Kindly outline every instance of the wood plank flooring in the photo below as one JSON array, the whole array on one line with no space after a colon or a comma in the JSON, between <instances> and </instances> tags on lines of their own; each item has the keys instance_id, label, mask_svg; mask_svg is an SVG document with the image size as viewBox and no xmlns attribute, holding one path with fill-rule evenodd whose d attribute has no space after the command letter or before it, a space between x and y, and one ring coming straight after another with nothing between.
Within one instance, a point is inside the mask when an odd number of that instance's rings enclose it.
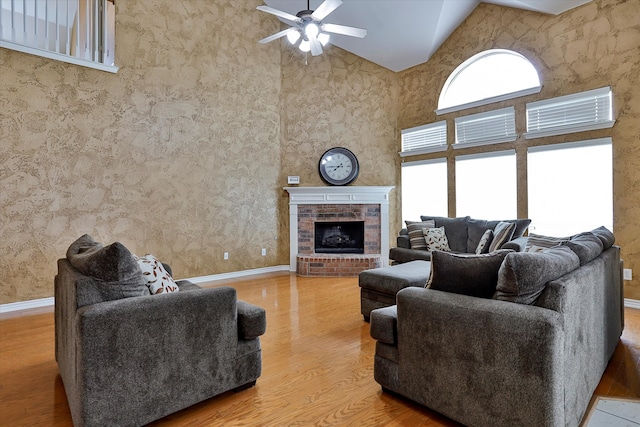
<instances>
[{"instance_id":1,"label":"wood plank flooring","mask_svg":"<svg viewBox=\"0 0 640 427\"><path fill-rule=\"evenodd\" d=\"M238 393L226 393L169 416L152 424L158 426L453 426L457 424L427 409L402 398L383 393L373 378L373 358L375 342L369 335L369 326L360 316L358 278L305 278L287 274L271 274L240 281L216 282L214 286L227 285L235 287L241 299L265 308L267 312L267 333L262 337L263 373L255 387ZM3 315L0 319L0 426L72 426L71 418L63 387L54 357L54 327L53 310L48 308ZM640 394L640 310L625 309L626 329L614 355L594 395L639 398Z\"/></svg>"}]
</instances>

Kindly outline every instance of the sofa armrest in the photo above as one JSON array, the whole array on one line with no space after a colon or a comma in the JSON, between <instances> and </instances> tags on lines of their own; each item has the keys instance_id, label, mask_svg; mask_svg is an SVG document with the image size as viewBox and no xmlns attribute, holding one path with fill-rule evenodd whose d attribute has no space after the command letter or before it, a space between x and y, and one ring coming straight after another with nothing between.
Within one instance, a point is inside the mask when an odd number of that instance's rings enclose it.
<instances>
[{"instance_id":1,"label":"sofa armrest","mask_svg":"<svg viewBox=\"0 0 640 427\"><path fill-rule=\"evenodd\" d=\"M520 237L515 239L514 239L503 244L500 249L511 249L516 251L517 252L522 252L524 249L528 239L527 237Z\"/></svg>"},{"instance_id":2,"label":"sofa armrest","mask_svg":"<svg viewBox=\"0 0 640 427\"><path fill-rule=\"evenodd\" d=\"M485 425L564 425L564 337L562 316L557 312L542 308L489 299L485 299L421 288L405 288L397 293L397 307L399 366L399 382L405 385L402 394L464 424Z\"/></svg>"},{"instance_id":3,"label":"sofa armrest","mask_svg":"<svg viewBox=\"0 0 640 427\"><path fill-rule=\"evenodd\" d=\"M240 300L237 301L238 324L238 337L241 339L254 339L264 334L266 330L266 313L264 309Z\"/></svg>"},{"instance_id":4,"label":"sofa armrest","mask_svg":"<svg viewBox=\"0 0 640 427\"><path fill-rule=\"evenodd\" d=\"M397 309L395 305L372 310L370 316L370 334L372 338L384 343L394 345L397 343Z\"/></svg>"},{"instance_id":5,"label":"sofa armrest","mask_svg":"<svg viewBox=\"0 0 640 427\"><path fill-rule=\"evenodd\" d=\"M402 235L397 236L397 247L409 249L411 248L409 235L400 234Z\"/></svg>"}]
</instances>

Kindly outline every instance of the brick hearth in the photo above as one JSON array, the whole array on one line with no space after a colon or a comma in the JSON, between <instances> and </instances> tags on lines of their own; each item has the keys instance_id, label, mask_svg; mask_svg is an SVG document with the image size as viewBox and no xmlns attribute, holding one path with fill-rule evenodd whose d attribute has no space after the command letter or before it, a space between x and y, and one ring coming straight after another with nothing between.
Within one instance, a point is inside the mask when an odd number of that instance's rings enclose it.
<instances>
[{"instance_id":1,"label":"brick hearth","mask_svg":"<svg viewBox=\"0 0 640 427\"><path fill-rule=\"evenodd\" d=\"M304 276L357 276L361 271L386 265L387 257L381 254L388 251L388 232L389 222L388 207L389 203L388 194L393 187L289 187L285 188L290 194L290 235L291 245L290 249L291 269ZM314 244L315 222L348 222L350 221L363 221L365 229L364 238L364 254L339 254L315 253Z\"/></svg>"}]
</instances>

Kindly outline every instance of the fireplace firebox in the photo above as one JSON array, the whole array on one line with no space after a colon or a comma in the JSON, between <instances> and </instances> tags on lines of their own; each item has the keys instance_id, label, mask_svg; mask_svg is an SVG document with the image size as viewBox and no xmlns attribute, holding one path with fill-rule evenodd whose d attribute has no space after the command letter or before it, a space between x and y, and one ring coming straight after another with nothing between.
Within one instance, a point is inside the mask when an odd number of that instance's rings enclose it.
<instances>
[{"instance_id":1,"label":"fireplace firebox","mask_svg":"<svg viewBox=\"0 0 640 427\"><path fill-rule=\"evenodd\" d=\"M354 254L364 254L364 221L348 221L344 222L315 222L315 232L314 245L315 253Z\"/></svg>"}]
</instances>

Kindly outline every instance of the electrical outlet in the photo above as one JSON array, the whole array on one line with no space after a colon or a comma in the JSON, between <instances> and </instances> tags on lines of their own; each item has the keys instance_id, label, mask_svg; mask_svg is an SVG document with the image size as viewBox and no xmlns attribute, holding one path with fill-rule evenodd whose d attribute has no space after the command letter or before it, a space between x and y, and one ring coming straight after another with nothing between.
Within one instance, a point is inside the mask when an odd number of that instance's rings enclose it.
<instances>
[{"instance_id":1,"label":"electrical outlet","mask_svg":"<svg viewBox=\"0 0 640 427\"><path fill-rule=\"evenodd\" d=\"M228 252L224 252L223 258L225 259L223 260L228 260L229 258L229 254Z\"/></svg>"},{"instance_id":2,"label":"electrical outlet","mask_svg":"<svg viewBox=\"0 0 640 427\"><path fill-rule=\"evenodd\" d=\"M262 256L266 256L266 248L262 248Z\"/></svg>"},{"instance_id":3,"label":"electrical outlet","mask_svg":"<svg viewBox=\"0 0 640 427\"><path fill-rule=\"evenodd\" d=\"M627 268L623 269L623 280L632 280L632 269L625 269Z\"/></svg>"}]
</instances>

